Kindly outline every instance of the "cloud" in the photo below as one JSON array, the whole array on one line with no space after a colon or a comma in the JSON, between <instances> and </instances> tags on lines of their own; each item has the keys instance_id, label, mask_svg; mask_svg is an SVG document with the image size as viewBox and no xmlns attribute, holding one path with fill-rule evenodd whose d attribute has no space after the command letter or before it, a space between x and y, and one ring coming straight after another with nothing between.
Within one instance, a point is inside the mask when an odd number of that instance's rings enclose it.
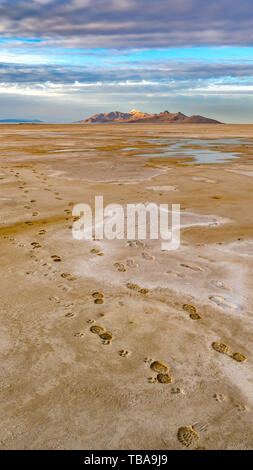
<instances>
[{"instance_id":1,"label":"cloud","mask_svg":"<svg viewBox=\"0 0 253 470\"><path fill-rule=\"evenodd\" d=\"M10 5L10 0L0 0L0 35L13 35L21 37L49 38L55 40L61 40L65 46L96 47L168 47L198 45L253 45L253 5L252 0L211 0L207 1L199 0L105 0L35 0L27 2L23 0L13 0Z\"/></svg>"}]
</instances>

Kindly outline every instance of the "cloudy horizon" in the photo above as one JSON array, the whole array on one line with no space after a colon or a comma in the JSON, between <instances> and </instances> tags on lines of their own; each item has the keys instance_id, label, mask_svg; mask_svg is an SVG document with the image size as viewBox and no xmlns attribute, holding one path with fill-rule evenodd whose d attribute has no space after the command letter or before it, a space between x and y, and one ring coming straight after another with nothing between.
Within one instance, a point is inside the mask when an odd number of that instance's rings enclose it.
<instances>
[{"instance_id":1,"label":"cloudy horizon","mask_svg":"<svg viewBox=\"0 0 253 470\"><path fill-rule=\"evenodd\" d=\"M180 111L188 115L199 114L228 123L252 123L253 87L253 34L252 21L253 5L250 0L232 1L225 0L204 2L200 0L156 0L80 0L62 1L56 0L12 1L0 0L0 78L1 110L0 119L38 119L48 122L71 122L86 118L95 113L114 110L125 111L135 108L145 112Z\"/></svg>"}]
</instances>

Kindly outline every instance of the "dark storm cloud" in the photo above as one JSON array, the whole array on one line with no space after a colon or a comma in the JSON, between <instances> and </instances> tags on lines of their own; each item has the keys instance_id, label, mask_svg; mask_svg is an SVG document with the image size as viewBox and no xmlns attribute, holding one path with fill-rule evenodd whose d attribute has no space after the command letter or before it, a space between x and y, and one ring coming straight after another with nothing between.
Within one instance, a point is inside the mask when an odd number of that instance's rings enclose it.
<instances>
[{"instance_id":1,"label":"dark storm cloud","mask_svg":"<svg viewBox=\"0 0 253 470\"><path fill-rule=\"evenodd\" d=\"M0 0L0 35L5 36L33 37L59 39L66 45L77 45L85 48L92 47L165 47L199 45L253 45L253 4L252 0L196 0L70 0L36 0L32 1L18 0Z\"/></svg>"}]
</instances>

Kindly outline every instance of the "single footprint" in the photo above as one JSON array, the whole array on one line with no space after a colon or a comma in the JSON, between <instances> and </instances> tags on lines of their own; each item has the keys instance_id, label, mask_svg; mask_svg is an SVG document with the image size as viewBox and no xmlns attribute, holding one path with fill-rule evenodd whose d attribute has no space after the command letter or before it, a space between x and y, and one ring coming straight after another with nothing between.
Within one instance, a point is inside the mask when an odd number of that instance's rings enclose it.
<instances>
[{"instance_id":1,"label":"single footprint","mask_svg":"<svg viewBox=\"0 0 253 470\"><path fill-rule=\"evenodd\" d=\"M104 298L96 298L95 300L94 298L94 303L97 304L103 304L104 302Z\"/></svg>"},{"instance_id":2,"label":"single footprint","mask_svg":"<svg viewBox=\"0 0 253 470\"><path fill-rule=\"evenodd\" d=\"M61 277L67 279L69 281L75 281L76 279L77 278L68 273L63 273L62 272Z\"/></svg>"},{"instance_id":3,"label":"single footprint","mask_svg":"<svg viewBox=\"0 0 253 470\"><path fill-rule=\"evenodd\" d=\"M36 242L32 242L31 244L35 250L35 248L40 248L41 247L40 243Z\"/></svg>"},{"instance_id":4,"label":"single footprint","mask_svg":"<svg viewBox=\"0 0 253 470\"><path fill-rule=\"evenodd\" d=\"M94 325L90 327L90 330L91 332L100 336L102 334L106 332L105 328L101 327L103 326L96 325Z\"/></svg>"},{"instance_id":5,"label":"single footprint","mask_svg":"<svg viewBox=\"0 0 253 470\"><path fill-rule=\"evenodd\" d=\"M95 254L99 256L103 256L104 254L100 252L102 251L99 250L94 248L90 250L90 253Z\"/></svg>"},{"instance_id":6,"label":"single footprint","mask_svg":"<svg viewBox=\"0 0 253 470\"><path fill-rule=\"evenodd\" d=\"M200 271L204 271L204 269L196 265L189 264L185 263L181 263L181 266L192 270L197 272Z\"/></svg>"},{"instance_id":7,"label":"single footprint","mask_svg":"<svg viewBox=\"0 0 253 470\"><path fill-rule=\"evenodd\" d=\"M234 352L232 358L238 362L243 362L248 359L247 358L245 355L244 355L240 353L236 352L235 354Z\"/></svg>"},{"instance_id":8,"label":"single footprint","mask_svg":"<svg viewBox=\"0 0 253 470\"><path fill-rule=\"evenodd\" d=\"M152 363L151 361L150 368L155 372L164 374L168 373L169 369L169 367L165 362L161 361L153 361ZM147 362L149 362L148 360Z\"/></svg>"},{"instance_id":9,"label":"single footprint","mask_svg":"<svg viewBox=\"0 0 253 470\"><path fill-rule=\"evenodd\" d=\"M183 304L183 309L189 313L197 313L197 311L196 307L189 304Z\"/></svg>"},{"instance_id":10,"label":"single footprint","mask_svg":"<svg viewBox=\"0 0 253 470\"><path fill-rule=\"evenodd\" d=\"M144 242L143 242L139 240L129 240L131 241L127 241L127 245L131 247L145 248L143 247L145 246Z\"/></svg>"},{"instance_id":11,"label":"single footprint","mask_svg":"<svg viewBox=\"0 0 253 470\"><path fill-rule=\"evenodd\" d=\"M71 318L75 316L75 313L71 312L67 312L69 313L65 314L65 317Z\"/></svg>"},{"instance_id":12,"label":"single footprint","mask_svg":"<svg viewBox=\"0 0 253 470\"><path fill-rule=\"evenodd\" d=\"M212 348L216 351L218 352L229 356L232 357L233 353L232 349L227 345L223 343L215 342L212 343Z\"/></svg>"},{"instance_id":13,"label":"single footprint","mask_svg":"<svg viewBox=\"0 0 253 470\"><path fill-rule=\"evenodd\" d=\"M209 299L213 302L217 304L218 306L228 308L239 309L239 306L235 304L228 299L223 298L225 297L217 296L209 296Z\"/></svg>"},{"instance_id":14,"label":"single footprint","mask_svg":"<svg viewBox=\"0 0 253 470\"><path fill-rule=\"evenodd\" d=\"M134 259L129 259L125 261L127 262L126 263L129 268L138 268L139 266Z\"/></svg>"},{"instance_id":15,"label":"single footprint","mask_svg":"<svg viewBox=\"0 0 253 470\"><path fill-rule=\"evenodd\" d=\"M147 260L155 260L155 256L147 252L142 252L142 257Z\"/></svg>"},{"instance_id":16,"label":"single footprint","mask_svg":"<svg viewBox=\"0 0 253 470\"><path fill-rule=\"evenodd\" d=\"M171 389L171 393L174 394L183 394L183 395L185 394L184 390L179 387L175 387Z\"/></svg>"},{"instance_id":17,"label":"single footprint","mask_svg":"<svg viewBox=\"0 0 253 470\"><path fill-rule=\"evenodd\" d=\"M220 403L225 401L227 400L227 396L220 393L216 393L212 396L214 397L216 401Z\"/></svg>"},{"instance_id":18,"label":"single footprint","mask_svg":"<svg viewBox=\"0 0 253 470\"><path fill-rule=\"evenodd\" d=\"M114 262L114 267L120 272L124 272L126 271L126 267L125 267L124 263L116 262L115 264Z\"/></svg>"},{"instance_id":19,"label":"single footprint","mask_svg":"<svg viewBox=\"0 0 253 470\"><path fill-rule=\"evenodd\" d=\"M157 380L158 382L163 384L167 384L172 382L172 377L167 373L159 373L157 376Z\"/></svg>"},{"instance_id":20,"label":"single footprint","mask_svg":"<svg viewBox=\"0 0 253 470\"><path fill-rule=\"evenodd\" d=\"M157 377L149 377L148 380L149 383L157 383Z\"/></svg>"},{"instance_id":21,"label":"single footprint","mask_svg":"<svg viewBox=\"0 0 253 470\"><path fill-rule=\"evenodd\" d=\"M100 334L99 333L99 337L102 339L102 343L106 345L112 344L111 343L114 337L113 336L110 332L106 331L104 332Z\"/></svg>"},{"instance_id":22,"label":"single footprint","mask_svg":"<svg viewBox=\"0 0 253 470\"><path fill-rule=\"evenodd\" d=\"M198 433L194 430L192 426L183 426L178 429L178 431L177 436L180 443L185 446L188 447L189 447L198 443L200 437Z\"/></svg>"},{"instance_id":23,"label":"single footprint","mask_svg":"<svg viewBox=\"0 0 253 470\"><path fill-rule=\"evenodd\" d=\"M224 281L216 280L212 280L211 283L212 285L221 289L232 291L233 290L232 287L231 287L223 282Z\"/></svg>"},{"instance_id":24,"label":"single footprint","mask_svg":"<svg viewBox=\"0 0 253 470\"><path fill-rule=\"evenodd\" d=\"M126 357L131 354L131 352L127 350L121 350L120 349L119 354L121 357Z\"/></svg>"},{"instance_id":25,"label":"single footprint","mask_svg":"<svg viewBox=\"0 0 253 470\"><path fill-rule=\"evenodd\" d=\"M99 291L96 291L92 293L92 297L95 299L103 299L104 297L104 293Z\"/></svg>"},{"instance_id":26,"label":"single footprint","mask_svg":"<svg viewBox=\"0 0 253 470\"><path fill-rule=\"evenodd\" d=\"M167 273L165 274L169 274L174 277L184 279L191 279L191 276L186 275L178 271L175 271L169 270L165 272Z\"/></svg>"},{"instance_id":27,"label":"single footprint","mask_svg":"<svg viewBox=\"0 0 253 470\"><path fill-rule=\"evenodd\" d=\"M51 258L52 258L54 262L61 262L62 260L61 256L57 255L52 255ZM64 277L63 275L62 277Z\"/></svg>"}]
</instances>

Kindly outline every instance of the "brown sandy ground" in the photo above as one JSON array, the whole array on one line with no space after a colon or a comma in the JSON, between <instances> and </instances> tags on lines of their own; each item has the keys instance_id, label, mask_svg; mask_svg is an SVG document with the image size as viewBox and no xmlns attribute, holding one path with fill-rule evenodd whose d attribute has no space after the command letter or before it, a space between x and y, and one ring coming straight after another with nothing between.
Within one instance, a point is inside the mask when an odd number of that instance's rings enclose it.
<instances>
[{"instance_id":1,"label":"brown sandy ground","mask_svg":"<svg viewBox=\"0 0 253 470\"><path fill-rule=\"evenodd\" d=\"M252 215L253 152L250 144L218 146L219 151L237 150L239 159L213 164L187 164L192 158L153 158L152 154L160 151L155 138L244 138L253 142L253 126L213 125L115 125L16 125L0 127L1 280L0 387L1 400L0 445L2 449L247 449L253 448L252 423L252 378L252 311L253 234ZM181 246L176 252L162 252L158 241L77 241L72 238L72 206L81 202L94 205L94 195L104 195L104 203L157 202L167 204L180 203L187 227L183 228ZM154 143L147 143L145 139L154 139Z\"/></svg>"}]
</instances>

